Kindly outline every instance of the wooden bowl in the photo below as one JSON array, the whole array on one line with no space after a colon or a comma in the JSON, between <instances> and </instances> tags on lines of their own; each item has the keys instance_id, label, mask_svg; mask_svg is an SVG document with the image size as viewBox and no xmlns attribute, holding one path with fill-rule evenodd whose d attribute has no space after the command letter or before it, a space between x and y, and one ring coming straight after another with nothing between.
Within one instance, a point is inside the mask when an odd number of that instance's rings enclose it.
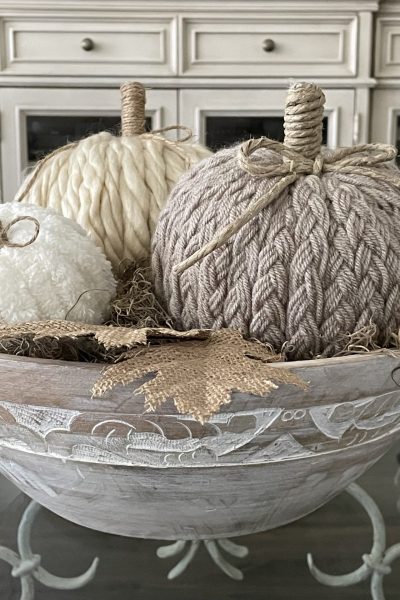
<instances>
[{"instance_id":1,"label":"wooden bowl","mask_svg":"<svg viewBox=\"0 0 400 600\"><path fill-rule=\"evenodd\" d=\"M143 414L144 397L131 395L136 385L121 387L101 399L91 399L90 390L100 374L103 365L32 359L0 355L0 471L24 492L52 511L78 524L102 531L127 536L163 539L206 539L241 535L274 528L304 516L334 497L380 458L400 433L400 357L383 352L348 357L289 363L274 363L277 369L291 369L310 385L306 391L286 384L264 398L234 392L231 404L204 425L178 413L169 402L155 414Z\"/></svg>"}]
</instances>

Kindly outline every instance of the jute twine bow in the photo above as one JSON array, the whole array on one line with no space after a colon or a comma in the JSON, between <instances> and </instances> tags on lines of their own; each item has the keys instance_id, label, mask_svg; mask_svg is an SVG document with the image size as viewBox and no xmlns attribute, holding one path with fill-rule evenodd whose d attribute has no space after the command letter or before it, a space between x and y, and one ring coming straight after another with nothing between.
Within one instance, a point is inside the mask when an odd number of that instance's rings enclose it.
<instances>
[{"instance_id":1,"label":"jute twine bow","mask_svg":"<svg viewBox=\"0 0 400 600\"><path fill-rule=\"evenodd\" d=\"M397 154L396 148L390 145L377 143L373 144L362 144L347 148L339 148L323 155L321 153L323 107L325 98L320 88L311 84L296 84L289 93L285 111L285 143L281 143L265 137L249 140L240 145L237 158L239 166L248 173L256 177L278 178L270 190L250 205L244 213L231 223L219 231L213 239L185 260L174 266L173 271L180 274L224 244L237 232L277 198L287 188L302 176L313 175L320 176L324 173L335 172L366 176L373 179L392 183L395 187L400 187L400 173L388 169L382 170L376 166L394 160ZM269 151L267 156L254 159L253 154L262 148ZM294 149L300 147L301 151Z\"/></svg>"},{"instance_id":2,"label":"jute twine bow","mask_svg":"<svg viewBox=\"0 0 400 600\"><path fill-rule=\"evenodd\" d=\"M10 222L6 225L3 225L0 220L0 249L5 247L14 248L22 248L31 245L37 238L39 234L40 230L40 225L39 221L35 218L30 216L20 216L15 218ZM9 233L12 227L22 221L29 221L33 222L35 226L35 230L31 237L27 241L23 243L19 243L10 241L9 237Z\"/></svg>"}]
</instances>

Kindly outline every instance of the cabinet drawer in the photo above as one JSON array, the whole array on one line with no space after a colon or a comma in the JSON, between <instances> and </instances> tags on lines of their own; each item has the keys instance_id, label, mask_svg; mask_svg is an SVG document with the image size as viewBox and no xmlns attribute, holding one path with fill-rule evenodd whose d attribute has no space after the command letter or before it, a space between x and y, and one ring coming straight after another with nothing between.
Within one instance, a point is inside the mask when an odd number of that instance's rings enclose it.
<instances>
[{"instance_id":1,"label":"cabinet drawer","mask_svg":"<svg viewBox=\"0 0 400 600\"><path fill-rule=\"evenodd\" d=\"M84 75L88 76L115 75L168 75L176 73L176 62L173 49L175 45L175 20L170 18L138 18L133 20L104 22L73 20L66 21L10 20L3 22L3 32L6 42L3 62L3 73L11 74L64 76Z\"/></svg>"},{"instance_id":2,"label":"cabinet drawer","mask_svg":"<svg viewBox=\"0 0 400 600\"><path fill-rule=\"evenodd\" d=\"M381 17L377 19L376 26L376 41L375 46L376 50L375 65L375 75L379 77L399 77L400 73L400 16L392 17Z\"/></svg>"},{"instance_id":3,"label":"cabinet drawer","mask_svg":"<svg viewBox=\"0 0 400 600\"><path fill-rule=\"evenodd\" d=\"M288 17L264 17L250 19L204 18L192 18L184 19L182 47L183 47L183 60L182 71L184 75L198 76L213 75L222 76L322 76L354 76L356 72L356 60L358 25L356 14L344 17L328 16L300 16L292 15Z\"/></svg>"}]
</instances>

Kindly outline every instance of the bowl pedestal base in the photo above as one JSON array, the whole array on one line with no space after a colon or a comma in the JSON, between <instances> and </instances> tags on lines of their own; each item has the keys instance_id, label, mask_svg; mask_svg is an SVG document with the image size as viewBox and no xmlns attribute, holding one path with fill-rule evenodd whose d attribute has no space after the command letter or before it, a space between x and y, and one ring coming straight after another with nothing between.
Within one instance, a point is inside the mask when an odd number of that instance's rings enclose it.
<instances>
[{"instance_id":1,"label":"bowl pedestal base","mask_svg":"<svg viewBox=\"0 0 400 600\"><path fill-rule=\"evenodd\" d=\"M348 587L370 578L371 600L385 600L382 579L391 572L391 565L396 559L400 559L400 542L386 549L386 534L383 516L374 500L357 484L353 483L346 488L346 492L352 496L363 508L370 518L373 530L373 543L370 553L362 555L362 565L350 573L336 576L325 573L318 569L311 554L307 555L308 568L316 580L325 585L335 587ZM18 530L18 553L4 546L0 546L0 559L8 563L12 567L11 576L20 579L21 585L20 600L34 600L36 581L52 589L67 590L79 589L88 584L95 576L99 559L95 558L87 571L80 576L69 578L58 577L45 570L41 565L41 556L33 553L30 541L33 523L42 506L32 500L23 513ZM247 547L235 543L228 539L179 541L158 548L157 553L158 558L168 558L185 553L167 576L170 580L180 576L194 559L198 549L203 544L214 563L229 577L236 580L244 579L242 571L228 562L222 553L242 559L248 555Z\"/></svg>"},{"instance_id":2,"label":"bowl pedestal base","mask_svg":"<svg viewBox=\"0 0 400 600\"><path fill-rule=\"evenodd\" d=\"M313 558L311 554L307 554L307 560L310 571L317 581L328 586L335 587L347 587L361 582L370 578L370 588L372 600L385 600L383 585L384 576L391 573L391 565L396 559L400 558L400 543L394 545L386 550L386 535L384 519L382 514L375 502L367 492L357 484L353 483L347 487L346 492L350 494L365 510L370 518L373 530L373 544L370 553L362 555L362 563L360 567L353 571L346 574L337 576L324 573L315 566Z\"/></svg>"},{"instance_id":3,"label":"bowl pedestal base","mask_svg":"<svg viewBox=\"0 0 400 600\"><path fill-rule=\"evenodd\" d=\"M20 579L21 587L20 600L33 600L35 595L35 582L37 581L49 588L61 590L73 590L81 588L91 581L95 576L99 559L95 558L87 571L80 576L68 578L60 577L54 575L50 573L41 566L41 556L33 553L30 542L32 526L37 515L41 508L39 504L34 501L31 501L22 516L18 530L17 544L18 548L18 553L4 546L0 546L0 559L8 563L12 568L11 573L13 577Z\"/></svg>"},{"instance_id":4,"label":"bowl pedestal base","mask_svg":"<svg viewBox=\"0 0 400 600\"><path fill-rule=\"evenodd\" d=\"M170 580L177 578L185 571L194 558L201 544L203 544L214 563L229 577L235 580L243 580L243 575L242 571L228 562L221 553L221 549L231 556L242 558L248 555L249 551L247 547L233 542L227 538L224 539L210 540L195 540L188 542L183 540L179 540L175 543L160 547L157 551L158 558L168 558L179 554L184 551L184 555L174 568L170 570L167 576Z\"/></svg>"}]
</instances>

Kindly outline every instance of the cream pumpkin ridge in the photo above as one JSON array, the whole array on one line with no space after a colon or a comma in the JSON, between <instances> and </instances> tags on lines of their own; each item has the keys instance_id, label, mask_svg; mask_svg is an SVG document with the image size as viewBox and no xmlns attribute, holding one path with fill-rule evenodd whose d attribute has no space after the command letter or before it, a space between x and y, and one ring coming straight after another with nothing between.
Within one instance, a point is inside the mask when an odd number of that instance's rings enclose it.
<instances>
[{"instance_id":1,"label":"cream pumpkin ridge","mask_svg":"<svg viewBox=\"0 0 400 600\"><path fill-rule=\"evenodd\" d=\"M121 136L115 136L108 132L101 132L56 150L41 161L16 195L16 200L51 208L80 224L104 252L116 269L123 260L138 261L149 258L151 241L160 213L171 190L181 175L198 161L210 155L210 151L204 147L189 141L190 135L179 141L168 140L161 133L167 129L186 129L179 126L174 126L150 133L145 133L145 88L138 82L129 82L121 85Z\"/></svg>"}]
</instances>

